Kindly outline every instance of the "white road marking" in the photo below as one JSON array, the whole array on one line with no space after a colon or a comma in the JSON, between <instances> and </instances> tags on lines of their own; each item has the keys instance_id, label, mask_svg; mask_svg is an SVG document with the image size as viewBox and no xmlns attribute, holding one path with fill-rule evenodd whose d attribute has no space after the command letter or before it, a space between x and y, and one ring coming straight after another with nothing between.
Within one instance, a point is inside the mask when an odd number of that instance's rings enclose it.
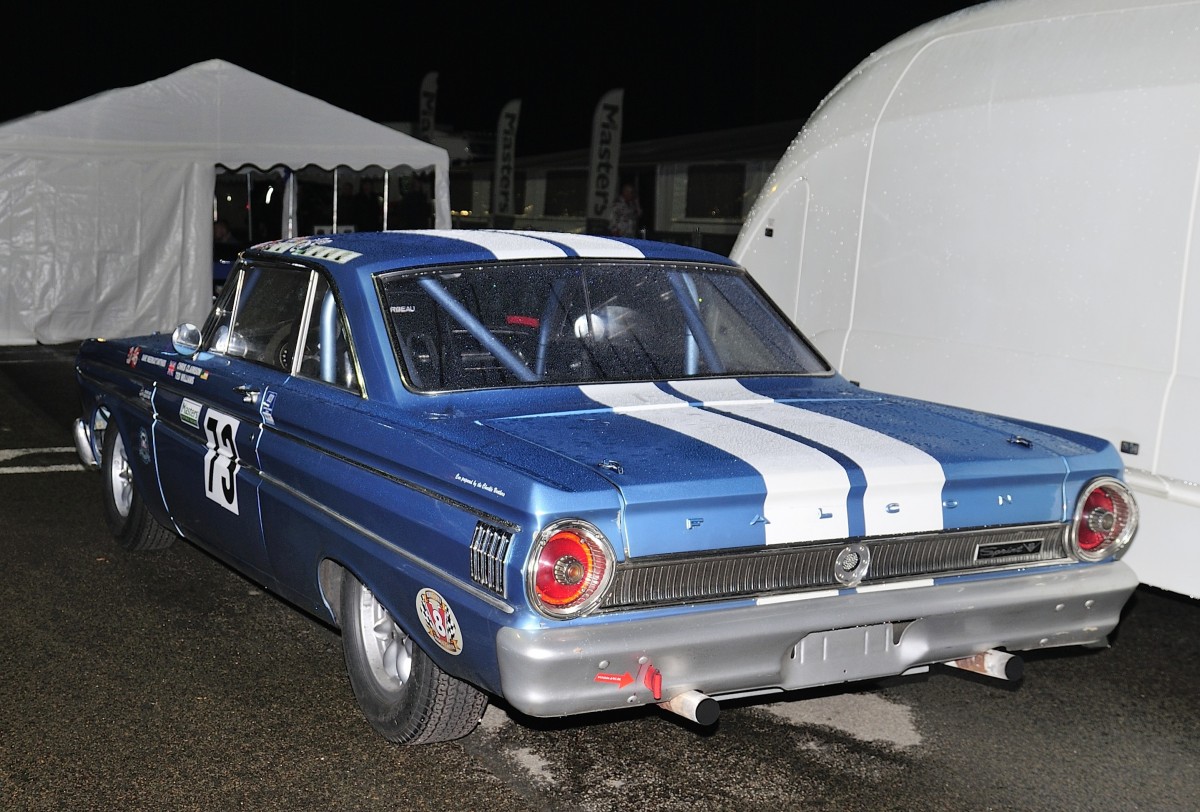
<instances>
[{"instance_id":1,"label":"white road marking","mask_svg":"<svg viewBox=\"0 0 1200 812\"><path fill-rule=\"evenodd\" d=\"M63 453L76 451L73 447L51 447L49 448L0 449L0 462L4 462L10 460L33 454Z\"/></svg>"},{"instance_id":2,"label":"white road marking","mask_svg":"<svg viewBox=\"0 0 1200 812\"><path fill-rule=\"evenodd\" d=\"M84 466L80 464L66 464L62 465L34 466L0 467L0 474L30 474L55 472L81 471L85 470Z\"/></svg>"},{"instance_id":3,"label":"white road marking","mask_svg":"<svg viewBox=\"0 0 1200 812\"><path fill-rule=\"evenodd\" d=\"M24 474L54 472L79 471L87 470L81 463L72 464L57 464L38 466L6 466L0 465L0 474ZM51 447L45 448L0 449L0 464L28 456L46 454L76 453L76 449L72 447Z\"/></svg>"}]
</instances>

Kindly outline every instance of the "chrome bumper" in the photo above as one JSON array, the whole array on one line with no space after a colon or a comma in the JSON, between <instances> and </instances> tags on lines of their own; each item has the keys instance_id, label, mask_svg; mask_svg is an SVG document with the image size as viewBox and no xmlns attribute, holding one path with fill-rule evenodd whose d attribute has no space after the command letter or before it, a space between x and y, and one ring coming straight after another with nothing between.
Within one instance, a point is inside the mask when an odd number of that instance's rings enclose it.
<instances>
[{"instance_id":1,"label":"chrome bumper","mask_svg":"<svg viewBox=\"0 0 1200 812\"><path fill-rule=\"evenodd\" d=\"M503 697L518 710L533 716L561 716L663 702L689 691L699 691L717 699L891 676L998 648L1012 652L1070 645L1105 644L1138 580L1132 570L1120 561L973 580L928 581L816 596L799 595L747 605L623 619L613 614L574 624L533 629L503 628L497 634L497 653Z\"/></svg>"},{"instance_id":2,"label":"chrome bumper","mask_svg":"<svg viewBox=\"0 0 1200 812\"><path fill-rule=\"evenodd\" d=\"M81 462L86 468L94 470L99 468L99 463L94 449L89 426L80 418L76 418L73 431L76 450Z\"/></svg>"}]
</instances>

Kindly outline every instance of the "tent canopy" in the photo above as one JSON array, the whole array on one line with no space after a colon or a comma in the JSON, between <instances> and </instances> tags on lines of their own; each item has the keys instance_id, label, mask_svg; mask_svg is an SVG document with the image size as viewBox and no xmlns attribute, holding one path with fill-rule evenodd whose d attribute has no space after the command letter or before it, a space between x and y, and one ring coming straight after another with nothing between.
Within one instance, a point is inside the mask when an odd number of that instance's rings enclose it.
<instances>
[{"instance_id":1,"label":"tent canopy","mask_svg":"<svg viewBox=\"0 0 1200 812\"><path fill-rule=\"evenodd\" d=\"M216 165L299 168L304 166L433 170L435 223L450 226L447 151L220 60L209 60L137 86L109 91L65 106L0 125L0 344L60 343L92 336L134 334L169 329L182 320L200 321L211 301L212 209Z\"/></svg>"}]
</instances>

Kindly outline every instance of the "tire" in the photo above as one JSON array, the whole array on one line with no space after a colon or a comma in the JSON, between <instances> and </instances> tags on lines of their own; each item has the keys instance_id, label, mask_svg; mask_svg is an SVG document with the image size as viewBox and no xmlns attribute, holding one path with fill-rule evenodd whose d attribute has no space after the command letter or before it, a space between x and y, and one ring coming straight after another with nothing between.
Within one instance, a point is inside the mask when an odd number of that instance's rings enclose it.
<instances>
[{"instance_id":1,"label":"tire","mask_svg":"<svg viewBox=\"0 0 1200 812\"><path fill-rule=\"evenodd\" d=\"M399 744L414 745L455 740L470 734L478 724L487 705L487 696L470 685L443 672L396 622L370 591L347 571L343 576L340 618L344 654L351 685L359 706L373 728L386 739Z\"/></svg>"},{"instance_id":2,"label":"tire","mask_svg":"<svg viewBox=\"0 0 1200 812\"><path fill-rule=\"evenodd\" d=\"M172 531L162 526L148 511L133 482L131 466L127 455L125 442L115 422L110 418L108 426L104 432L101 466L106 519L109 529L120 548L132 551L143 551L163 549L171 545L177 536Z\"/></svg>"}]
</instances>

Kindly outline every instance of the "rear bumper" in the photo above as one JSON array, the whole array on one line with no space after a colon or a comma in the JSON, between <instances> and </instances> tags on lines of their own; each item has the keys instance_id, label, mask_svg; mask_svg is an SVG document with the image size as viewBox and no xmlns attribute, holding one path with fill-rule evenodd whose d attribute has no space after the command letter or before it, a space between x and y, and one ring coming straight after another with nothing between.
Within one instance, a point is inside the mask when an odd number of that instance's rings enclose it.
<instances>
[{"instance_id":1,"label":"rear bumper","mask_svg":"<svg viewBox=\"0 0 1200 812\"><path fill-rule=\"evenodd\" d=\"M496 637L503 697L517 709L532 716L559 716L656 703L693 690L718 698L878 678L999 648L1013 652L1070 645L1105 644L1138 580L1130 568L1119 561L985 579L903 584L898 588L853 591L674 614L622 619L613 615L591 623L531 629L502 628Z\"/></svg>"}]
</instances>

